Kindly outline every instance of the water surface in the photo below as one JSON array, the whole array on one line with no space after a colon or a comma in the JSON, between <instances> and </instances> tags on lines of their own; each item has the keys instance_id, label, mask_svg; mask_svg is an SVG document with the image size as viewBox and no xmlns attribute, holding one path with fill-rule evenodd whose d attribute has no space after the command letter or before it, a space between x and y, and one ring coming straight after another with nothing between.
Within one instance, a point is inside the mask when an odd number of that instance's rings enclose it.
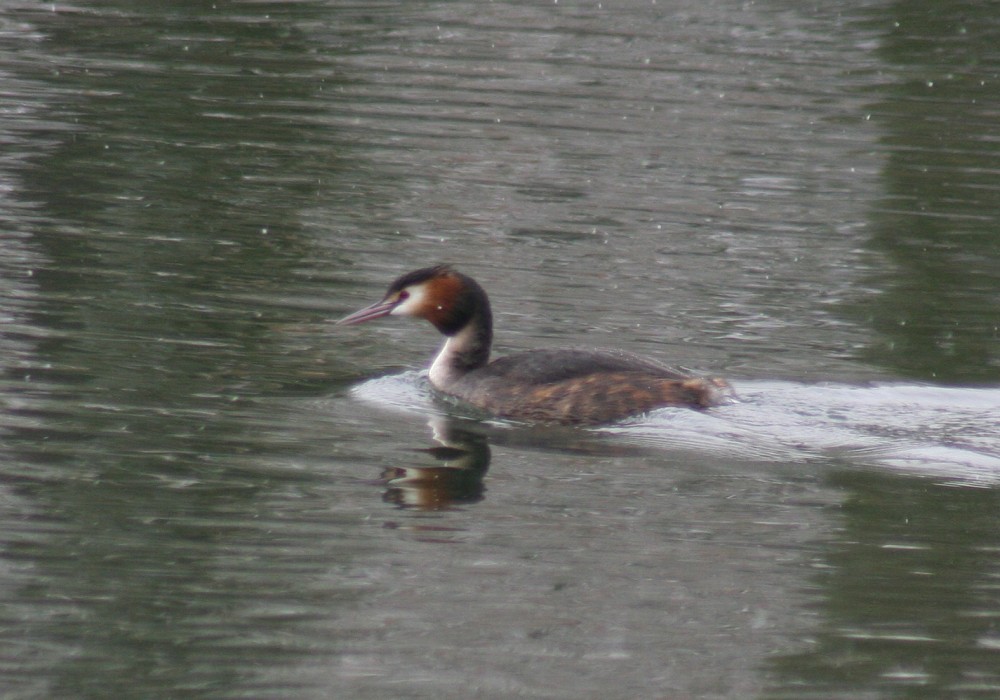
<instances>
[{"instance_id":1,"label":"water surface","mask_svg":"<svg viewBox=\"0 0 1000 700\"><path fill-rule=\"evenodd\" d=\"M4 698L462 697L993 698L1000 688L997 568L1000 461L1000 267L997 133L1000 23L985 4L654 2L154 2L82 0L74 3L5 3L0 12L0 524L0 660ZM330 321L376 299L396 274L445 259L478 277L496 307L498 351L578 344L618 347L731 378L741 400L705 413L666 409L600 430L568 430L473 419L432 399L421 372L439 339L430 327L393 321L343 329Z\"/></svg>"}]
</instances>

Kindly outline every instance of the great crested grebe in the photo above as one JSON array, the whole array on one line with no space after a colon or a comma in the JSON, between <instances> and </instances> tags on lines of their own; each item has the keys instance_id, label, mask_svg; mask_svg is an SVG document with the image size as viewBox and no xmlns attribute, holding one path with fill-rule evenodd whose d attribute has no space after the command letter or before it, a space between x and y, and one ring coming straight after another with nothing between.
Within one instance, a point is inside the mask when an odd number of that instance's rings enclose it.
<instances>
[{"instance_id":1,"label":"great crested grebe","mask_svg":"<svg viewBox=\"0 0 1000 700\"><path fill-rule=\"evenodd\" d=\"M489 361L492 338L492 314L487 294L476 281L444 264L409 272L392 282L382 300L343 318L337 324L357 324L389 315L409 316L426 319L448 338L428 371L430 383L437 390L500 417L567 424L604 424L666 405L702 408L717 404L729 387L722 379L691 377L650 359L622 351L564 348L526 351Z\"/></svg>"}]
</instances>

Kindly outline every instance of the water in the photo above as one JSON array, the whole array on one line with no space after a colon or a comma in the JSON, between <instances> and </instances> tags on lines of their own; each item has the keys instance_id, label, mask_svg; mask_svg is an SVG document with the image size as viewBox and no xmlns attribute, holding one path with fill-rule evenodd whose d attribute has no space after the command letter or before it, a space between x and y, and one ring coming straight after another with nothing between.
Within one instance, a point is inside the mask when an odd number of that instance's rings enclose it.
<instances>
[{"instance_id":1,"label":"water","mask_svg":"<svg viewBox=\"0 0 1000 700\"><path fill-rule=\"evenodd\" d=\"M993 698L1000 687L999 575L1000 388L997 143L1000 24L988 6L898 3L670 2L579 3L7 2L0 9L0 456L0 613L4 698L494 697ZM667 408L602 430L541 428L473 418L433 401L421 372L439 339L430 327L391 321L344 329L330 321L375 299L396 274L444 259L475 275L492 295L500 352L573 343L617 347L731 377L741 400L703 414Z\"/></svg>"}]
</instances>

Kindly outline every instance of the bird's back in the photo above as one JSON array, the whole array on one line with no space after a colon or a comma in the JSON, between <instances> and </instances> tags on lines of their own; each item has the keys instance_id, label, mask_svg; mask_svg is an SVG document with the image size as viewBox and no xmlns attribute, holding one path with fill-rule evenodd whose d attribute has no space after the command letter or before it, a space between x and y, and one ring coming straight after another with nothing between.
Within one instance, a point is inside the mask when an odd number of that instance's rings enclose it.
<instances>
[{"instance_id":1,"label":"bird's back","mask_svg":"<svg viewBox=\"0 0 1000 700\"><path fill-rule=\"evenodd\" d=\"M620 351L577 349L555 349L523 352L501 358L467 374L444 391L499 416L518 419L571 424L593 424L609 422L664 406L707 407L716 403L724 382L693 377L650 359Z\"/></svg>"}]
</instances>

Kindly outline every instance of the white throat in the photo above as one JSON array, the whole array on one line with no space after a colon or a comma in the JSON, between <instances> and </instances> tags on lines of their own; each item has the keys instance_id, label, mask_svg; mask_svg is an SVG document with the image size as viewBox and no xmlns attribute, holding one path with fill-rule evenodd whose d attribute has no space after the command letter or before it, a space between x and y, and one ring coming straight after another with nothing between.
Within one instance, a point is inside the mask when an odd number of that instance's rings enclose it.
<instances>
[{"instance_id":1,"label":"white throat","mask_svg":"<svg viewBox=\"0 0 1000 700\"><path fill-rule=\"evenodd\" d=\"M457 357L470 343L474 342L474 330L470 325L460 331L455 335L448 337L432 364L429 371L429 378L431 385L442 391L466 374L466 370L461 369L460 363L456 361Z\"/></svg>"}]
</instances>

